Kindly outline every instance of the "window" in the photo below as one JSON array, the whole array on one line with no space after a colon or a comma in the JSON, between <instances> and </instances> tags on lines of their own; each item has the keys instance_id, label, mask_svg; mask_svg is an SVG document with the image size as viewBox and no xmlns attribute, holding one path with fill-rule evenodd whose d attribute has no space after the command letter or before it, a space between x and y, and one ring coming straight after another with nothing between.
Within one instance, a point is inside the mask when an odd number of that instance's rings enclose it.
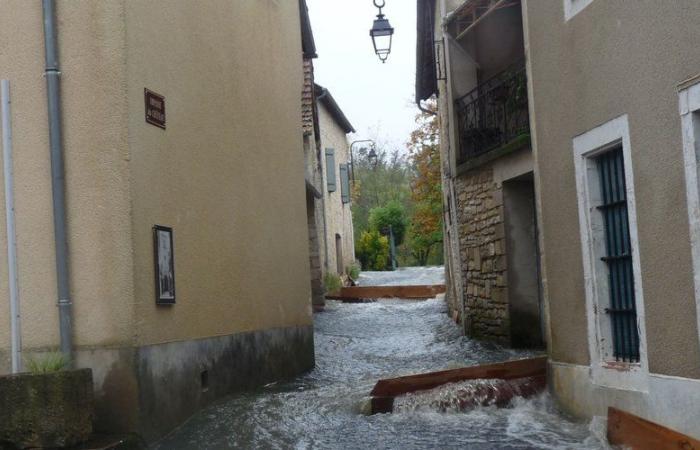
<instances>
[{"instance_id":1,"label":"window","mask_svg":"<svg viewBox=\"0 0 700 450\"><path fill-rule=\"evenodd\" d=\"M646 355L644 311L640 261L628 119L626 115L612 120L577 137L573 141L585 286L592 381L597 384L620 389L648 391L648 363Z\"/></svg>"},{"instance_id":2,"label":"window","mask_svg":"<svg viewBox=\"0 0 700 450\"><path fill-rule=\"evenodd\" d=\"M700 336L700 187L699 183L700 175L699 171L700 155L700 84L696 78L690 86L680 90L679 96L680 112L682 121L683 141L685 165L688 209L690 229L691 248L695 278L695 296L699 338Z\"/></svg>"},{"instance_id":3,"label":"window","mask_svg":"<svg viewBox=\"0 0 700 450\"><path fill-rule=\"evenodd\" d=\"M594 1L592 0L564 0L564 6L565 20L568 21L572 19L576 15L584 9Z\"/></svg>"},{"instance_id":4,"label":"window","mask_svg":"<svg viewBox=\"0 0 700 450\"><path fill-rule=\"evenodd\" d=\"M598 178L601 185L602 203L596 207L603 216L605 240L605 254L601 259L607 265L609 292L609 306L604 310L610 320L613 354L616 361L631 362L639 362L639 337L636 325L636 313L633 272L630 240L624 163L622 147L619 146L597 157Z\"/></svg>"},{"instance_id":5,"label":"window","mask_svg":"<svg viewBox=\"0 0 700 450\"><path fill-rule=\"evenodd\" d=\"M341 198L343 204L350 203L349 173L348 168L348 164L340 164L339 168L341 185Z\"/></svg>"},{"instance_id":6,"label":"window","mask_svg":"<svg viewBox=\"0 0 700 450\"><path fill-rule=\"evenodd\" d=\"M327 188L328 192L334 192L337 190L336 183L335 160L334 149L330 148L326 148L325 152L326 160Z\"/></svg>"}]
</instances>

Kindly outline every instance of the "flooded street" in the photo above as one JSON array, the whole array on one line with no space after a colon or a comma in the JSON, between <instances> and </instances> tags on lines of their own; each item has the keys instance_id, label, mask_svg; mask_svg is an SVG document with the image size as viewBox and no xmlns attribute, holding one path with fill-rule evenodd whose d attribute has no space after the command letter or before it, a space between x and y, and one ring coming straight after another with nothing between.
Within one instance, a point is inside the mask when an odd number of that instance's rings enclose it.
<instances>
[{"instance_id":1,"label":"flooded street","mask_svg":"<svg viewBox=\"0 0 700 450\"><path fill-rule=\"evenodd\" d=\"M605 433L600 422L578 423L562 417L547 394L528 400L516 399L510 408L481 407L467 412L452 411L440 412L425 406L426 401L398 402L397 413L371 416L361 415L360 408L377 379L521 357L532 355L464 338L445 313L446 307L442 299L420 302L394 300L365 304L328 303L326 311L315 316L316 369L294 381L270 386L257 391L228 398L202 411L157 445L157 449L396 449L446 449L459 448L482 449L599 449L605 447L600 437ZM429 268L379 274L363 274L361 284L419 284L441 282L441 268Z\"/></svg>"}]
</instances>

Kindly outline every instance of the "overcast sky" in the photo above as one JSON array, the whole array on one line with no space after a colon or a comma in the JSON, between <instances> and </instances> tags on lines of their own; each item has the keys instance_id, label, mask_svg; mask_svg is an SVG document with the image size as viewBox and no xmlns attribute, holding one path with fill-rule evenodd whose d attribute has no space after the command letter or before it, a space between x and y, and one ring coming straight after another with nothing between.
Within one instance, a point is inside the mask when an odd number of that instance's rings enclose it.
<instances>
[{"instance_id":1,"label":"overcast sky","mask_svg":"<svg viewBox=\"0 0 700 450\"><path fill-rule=\"evenodd\" d=\"M369 32L377 12L371 0L307 0L318 56L314 62L316 82L329 89L357 131L350 139L364 139L368 137L384 141L392 148L404 148L414 125L414 118L418 111L413 103L415 79L415 65L416 11L415 0L386 0L386 6L383 11L395 30L391 53L386 64L382 64L374 53Z\"/></svg>"}]
</instances>

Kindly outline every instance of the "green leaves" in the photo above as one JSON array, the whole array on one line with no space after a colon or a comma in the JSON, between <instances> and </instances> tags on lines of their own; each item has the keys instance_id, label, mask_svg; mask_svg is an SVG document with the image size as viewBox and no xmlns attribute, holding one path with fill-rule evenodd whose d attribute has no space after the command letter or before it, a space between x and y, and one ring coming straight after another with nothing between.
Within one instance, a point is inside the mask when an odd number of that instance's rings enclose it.
<instances>
[{"instance_id":1,"label":"green leaves","mask_svg":"<svg viewBox=\"0 0 700 450\"><path fill-rule=\"evenodd\" d=\"M69 366L69 360L62 352L51 352L35 357L28 358L26 362L27 370L33 374L40 374L58 372L63 370Z\"/></svg>"},{"instance_id":2,"label":"green leaves","mask_svg":"<svg viewBox=\"0 0 700 450\"><path fill-rule=\"evenodd\" d=\"M383 207L374 208L370 211L369 222L370 231L376 231L385 236L389 236L389 226L393 231L396 246L401 245L404 241L407 225L406 211L402 204L397 201L393 200Z\"/></svg>"},{"instance_id":3,"label":"green leaves","mask_svg":"<svg viewBox=\"0 0 700 450\"><path fill-rule=\"evenodd\" d=\"M356 254L360 261L364 270L380 271L385 270L387 266L390 252L389 247L389 241L386 236L382 236L377 230L373 231L363 231L357 245Z\"/></svg>"}]
</instances>

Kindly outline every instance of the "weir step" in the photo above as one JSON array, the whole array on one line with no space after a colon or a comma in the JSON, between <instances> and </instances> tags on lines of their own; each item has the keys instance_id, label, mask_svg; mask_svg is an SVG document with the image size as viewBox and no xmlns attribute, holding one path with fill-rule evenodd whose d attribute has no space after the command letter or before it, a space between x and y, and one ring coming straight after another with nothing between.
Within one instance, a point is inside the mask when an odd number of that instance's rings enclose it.
<instances>
[{"instance_id":1,"label":"weir step","mask_svg":"<svg viewBox=\"0 0 700 450\"><path fill-rule=\"evenodd\" d=\"M398 299L419 300L424 300L434 298L438 295L446 292L446 285L404 285L402 286L360 286L344 287L337 292L325 296L327 299L348 302L361 302L365 300L394 298Z\"/></svg>"},{"instance_id":2,"label":"weir step","mask_svg":"<svg viewBox=\"0 0 700 450\"><path fill-rule=\"evenodd\" d=\"M382 413L389 413L393 411L395 398L405 394L430 390L447 384L473 380L501 380L505 383L499 383L502 392L498 392L498 386L494 385L492 390L486 388L482 393L492 404L505 405L515 396L530 396L542 391L546 388L547 357L538 357L485 365L481 365L455 369L380 380L376 384L371 392L371 414Z\"/></svg>"}]
</instances>

